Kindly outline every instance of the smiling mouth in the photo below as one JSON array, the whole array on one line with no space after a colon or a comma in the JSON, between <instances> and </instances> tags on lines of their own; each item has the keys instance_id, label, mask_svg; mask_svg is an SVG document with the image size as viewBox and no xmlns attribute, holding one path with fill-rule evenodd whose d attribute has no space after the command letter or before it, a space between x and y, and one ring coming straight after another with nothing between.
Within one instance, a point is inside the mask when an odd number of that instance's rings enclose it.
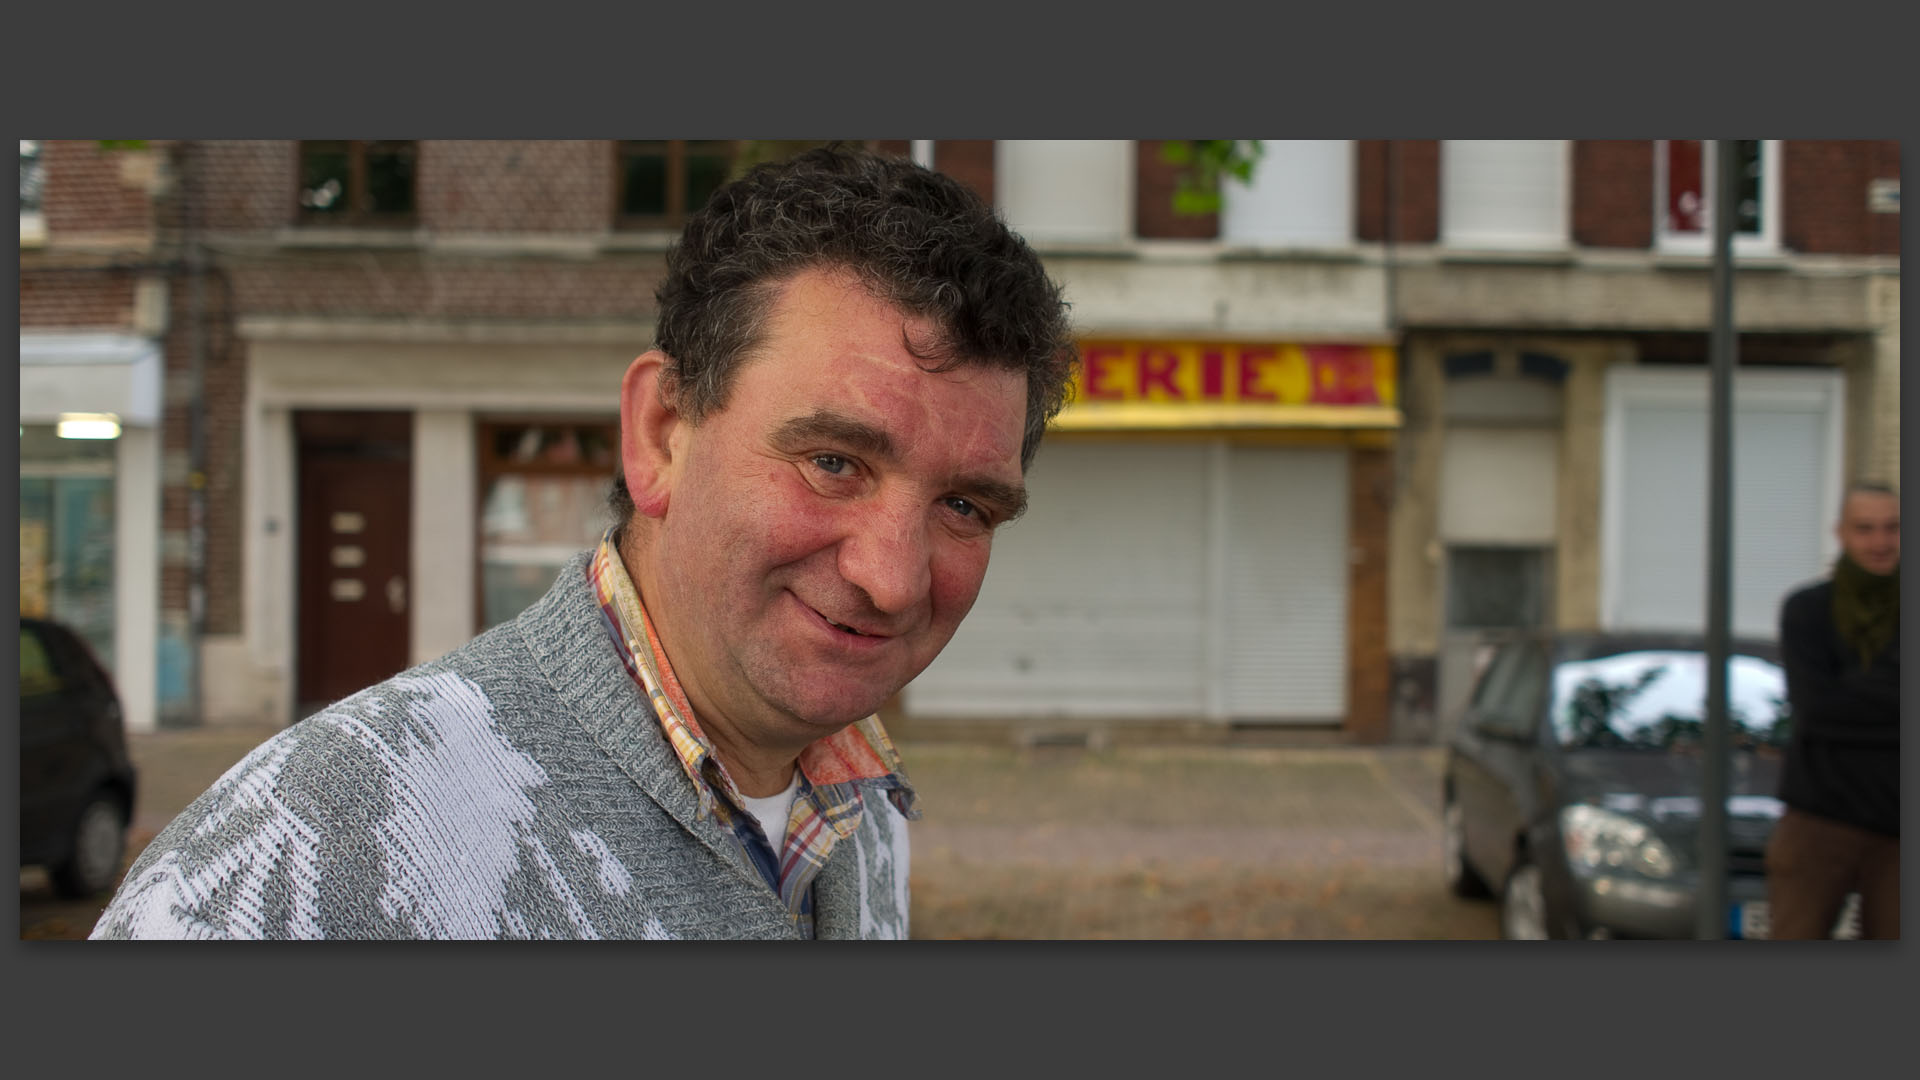
<instances>
[{"instance_id":1,"label":"smiling mouth","mask_svg":"<svg viewBox=\"0 0 1920 1080\"><path fill-rule=\"evenodd\" d=\"M864 637L869 637L880 636L865 633L852 627L847 626L827 619L828 624L835 629L852 635Z\"/></svg>"}]
</instances>

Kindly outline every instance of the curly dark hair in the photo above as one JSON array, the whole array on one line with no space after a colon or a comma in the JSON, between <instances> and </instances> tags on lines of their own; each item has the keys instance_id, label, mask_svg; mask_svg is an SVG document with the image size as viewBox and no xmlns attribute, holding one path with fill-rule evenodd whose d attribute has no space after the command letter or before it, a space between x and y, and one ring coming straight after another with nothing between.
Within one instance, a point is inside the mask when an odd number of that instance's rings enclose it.
<instances>
[{"instance_id":1,"label":"curly dark hair","mask_svg":"<svg viewBox=\"0 0 1920 1080\"><path fill-rule=\"evenodd\" d=\"M1048 277L1038 256L972 191L952 178L898 158L831 144L784 161L761 164L722 188L692 217L666 256L667 274L656 292L659 313L654 346L669 357L662 373L663 387L682 416L696 424L724 406L741 361L759 342L778 289L800 271L828 266L852 271L875 296L936 327L936 341L909 341L905 346L934 372L977 364L1025 373L1027 385L1026 420L1021 452L1022 470L1030 467L1047 424L1064 405L1077 355L1060 287ZM622 476L616 474L608 502L618 522L627 522L634 508Z\"/></svg>"}]
</instances>

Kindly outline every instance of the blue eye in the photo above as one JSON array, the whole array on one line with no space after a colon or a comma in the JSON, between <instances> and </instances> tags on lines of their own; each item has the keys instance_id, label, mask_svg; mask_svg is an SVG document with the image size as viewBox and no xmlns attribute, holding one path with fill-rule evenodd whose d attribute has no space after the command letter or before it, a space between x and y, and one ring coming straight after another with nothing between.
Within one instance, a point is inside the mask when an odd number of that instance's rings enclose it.
<instances>
[{"instance_id":1,"label":"blue eye","mask_svg":"<svg viewBox=\"0 0 1920 1080\"><path fill-rule=\"evenodd\" d=\"M823 471L833 475L839 475L844 472L849 463L846 458L832 454L821 454L813 456L810 461Z\"/></svg>"},{"instance_id":2,"label":"blue eye","mask_svg":"<svg viewBox=\"0 0 1920 1080\"><path fill-rule=\"evenodd\" d=\"M945 501L949 508L961 515L967 517L980 517L979 508L968 500L960 497L949 497Z\"/></svg>"}]
</instances>

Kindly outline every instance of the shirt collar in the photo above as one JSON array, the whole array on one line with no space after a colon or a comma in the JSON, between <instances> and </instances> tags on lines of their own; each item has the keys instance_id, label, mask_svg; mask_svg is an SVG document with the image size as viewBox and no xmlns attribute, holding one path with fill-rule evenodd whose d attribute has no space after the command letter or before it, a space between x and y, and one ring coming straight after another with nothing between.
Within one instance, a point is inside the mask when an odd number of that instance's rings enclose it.
<instances>
[{"instance_id":1,"label":"shirt collar","mask_svg":"<svg viewBox=\"0 0 1920 1080\"><path fill-rule=\"evenodd\" d=\"M667 740L697 790L701 816L713 813L716 779L728 801L738 807L742 799L701 728L668 661L650 617L617 551L618 526L607 529L586 569L606 619L608 630L627 668L645 692ZM798 769L817 797L846 790L837 786L866 781L883 790L904 816L917 819L917 796L901 764L898 753L876 713L808 745L797 758ZM827 817L842 836L857 825L859 815L843 805Z\"/></svg>"}]
</instances>

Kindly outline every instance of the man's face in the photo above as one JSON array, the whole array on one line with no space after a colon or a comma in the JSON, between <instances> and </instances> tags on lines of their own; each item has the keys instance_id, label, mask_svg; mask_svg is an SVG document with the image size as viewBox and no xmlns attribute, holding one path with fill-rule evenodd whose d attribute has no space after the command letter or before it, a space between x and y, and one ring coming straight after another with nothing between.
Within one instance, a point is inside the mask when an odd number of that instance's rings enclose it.
<instances>
[{"instance_id":1,"label":"man's face","mask_svg":"<svg viewBox=\"0 0 1920 1080\"><path fill-rule=\"evenodd\" d=\"M1899 502L1893 495L1875 492L1857 492L1847 496L1837 530L1842 549L1855 564L1873 574L1888 575L1898 569L1900 557Z\"/></svg>"},{"instance_id":2,"label":"man's face","mask_svg":"<svg viewBox=\"0 0 1920 1080\"><path fill-rule=\"evenodd\" d=\"M748 737L811 741L875 711L935 658L971 607L983 580L994 528L1025 505L1020 458L1025 412L1025 378L1017 372L973 366L932 375L905 349L905 335L923 342L929 327L874 298L843 274L813 269L794 277L774 305L762 343L737 371L726 406L697 425L677 425L666 509L657 524L651 573L662 602L646 597L671 662L699 716L716 710Z\"/></svg>"}]
</instances>

